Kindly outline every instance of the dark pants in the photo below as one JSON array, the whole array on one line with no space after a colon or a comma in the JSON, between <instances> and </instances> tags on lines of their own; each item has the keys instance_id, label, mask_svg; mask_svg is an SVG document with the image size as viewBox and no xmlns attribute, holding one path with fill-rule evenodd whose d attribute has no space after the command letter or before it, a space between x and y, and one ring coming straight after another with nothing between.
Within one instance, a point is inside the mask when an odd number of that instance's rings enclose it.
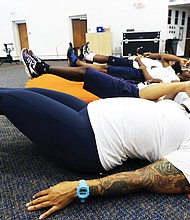
<instances>
[{"instance_id":1,"label":"dark pants","mask_svg":"<svg viewBox=\"0 0 190 220\"><path fill-rule=\"evenodd\" d=\"M101 98L120 97L132 97L139 98L139 90L137 84L134 84L128 81L121 78L113 77L109 75L95 70L90 68L88 68L85 74L84 83L84 84L83 88L88 91Z\"/></svg>"},{"instance_id":2,"label":"dark pants","mask_svg":"<svg viewBox=\"0 0 190 220\"><path fill-rule=\"evenodd\" d=\"M30 89L22 89L14 88L16 89L0 88L0 114L4 115L24 134L41 150L51 157L55 161L66 168L73 171L80 172L93 173L100 172L104 170L99 160L94 134L90 123L87 111L87 103L72 96L54 91L34 88Z\"/></svg>"},{"instance_id":3,"label":"dark pants","mask_svg":"<svg viewBox=\"0 0 190 220\"><path fill-rule=\"evenodd\" d=\"M115 57L113 56L109 56L108 61L108 68L107 73L112 76L122 78L126 80L134 80L138 83L140 82L144 82L145 80L143 73L139 70L133 67L133 60L130 60L126 58Z\"/></svg>"}]
</instances>

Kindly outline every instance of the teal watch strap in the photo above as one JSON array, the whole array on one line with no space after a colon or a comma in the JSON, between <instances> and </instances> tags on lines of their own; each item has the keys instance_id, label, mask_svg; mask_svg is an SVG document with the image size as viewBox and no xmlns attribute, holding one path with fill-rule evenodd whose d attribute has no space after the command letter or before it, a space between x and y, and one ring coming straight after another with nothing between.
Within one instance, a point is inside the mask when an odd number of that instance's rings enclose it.
<instances>
[{"instance_id":1,"label":"teal watch strap","mask_svg":"<svg viewBox=\"0 0 190 220\"><path fill-rule=\"evenodd\" d=\"M86 198L88 198L89 194L89 188L85 180L79 180L79 183L77 189L77 197L82 201L80 202L84 203Z\"/></svg>"}]
</instances>

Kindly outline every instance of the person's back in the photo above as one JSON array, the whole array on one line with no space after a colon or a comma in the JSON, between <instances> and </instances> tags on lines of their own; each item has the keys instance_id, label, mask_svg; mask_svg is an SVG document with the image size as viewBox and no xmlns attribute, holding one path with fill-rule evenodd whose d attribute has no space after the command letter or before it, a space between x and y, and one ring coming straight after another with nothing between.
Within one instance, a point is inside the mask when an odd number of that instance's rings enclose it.
<instances>
[{"instance_id":1,"label":"person's back","mask_svg":"<svg viewBox=\"0 0 190 220\"><path fill-rule=\"evenodd\" d=\"M157 160L171 152L179 148L182 143L186 141L190 141L190 125L188 117L186 117L186 113L181 110L181 106L171 100L167 100L157 103L156 103L142 99L128 98L114 98L110 99L106 99L90 103L88 106L88 110L90 118L95 135L101 162L106 170L120 164L128 158L139 158L148 160L152 162Z\"/></svg>"}]
</instances>

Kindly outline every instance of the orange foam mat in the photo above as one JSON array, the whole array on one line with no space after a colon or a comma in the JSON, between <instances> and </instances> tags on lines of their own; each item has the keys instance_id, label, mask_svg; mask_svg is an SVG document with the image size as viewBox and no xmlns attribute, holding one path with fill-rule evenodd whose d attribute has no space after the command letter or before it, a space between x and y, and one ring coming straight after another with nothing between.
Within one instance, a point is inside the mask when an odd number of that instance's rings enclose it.
<instances>
[{"instance_id":1,"label":"orange foam mat","mask_svg":"<svg viewBox=\"0 0 190 220\"><path fill-rule=\"evenodd\" d=\"M49 74L45 74L37 78L31 79L26 82L25 88L29 88L33 87L49 89L70 94L83 100L84 101L89 102L99 99L98 97L89 92L88 92L82 88L83 86L83 82L75 82L64 79L54 75Z\"/></svg>"}]
</instances>

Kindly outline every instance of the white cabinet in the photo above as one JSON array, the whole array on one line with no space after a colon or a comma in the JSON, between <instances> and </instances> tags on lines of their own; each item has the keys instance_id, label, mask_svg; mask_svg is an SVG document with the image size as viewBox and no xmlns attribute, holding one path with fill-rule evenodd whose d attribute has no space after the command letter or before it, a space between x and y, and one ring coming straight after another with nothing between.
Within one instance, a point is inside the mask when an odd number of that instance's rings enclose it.
<instances>
[{"instance_id":1,"label":"white cabinet","mask_svg":"<svg viewBox=\"0 0 190 220\"><path fill-rule=\"evenodd\" d=\"M100 32L96 33L86 33L86 42L90 42L90 51L91 51L98 54L105 55L107 56L112 54L112 45L111 32Z\"/></svg>"}]
</instances>

